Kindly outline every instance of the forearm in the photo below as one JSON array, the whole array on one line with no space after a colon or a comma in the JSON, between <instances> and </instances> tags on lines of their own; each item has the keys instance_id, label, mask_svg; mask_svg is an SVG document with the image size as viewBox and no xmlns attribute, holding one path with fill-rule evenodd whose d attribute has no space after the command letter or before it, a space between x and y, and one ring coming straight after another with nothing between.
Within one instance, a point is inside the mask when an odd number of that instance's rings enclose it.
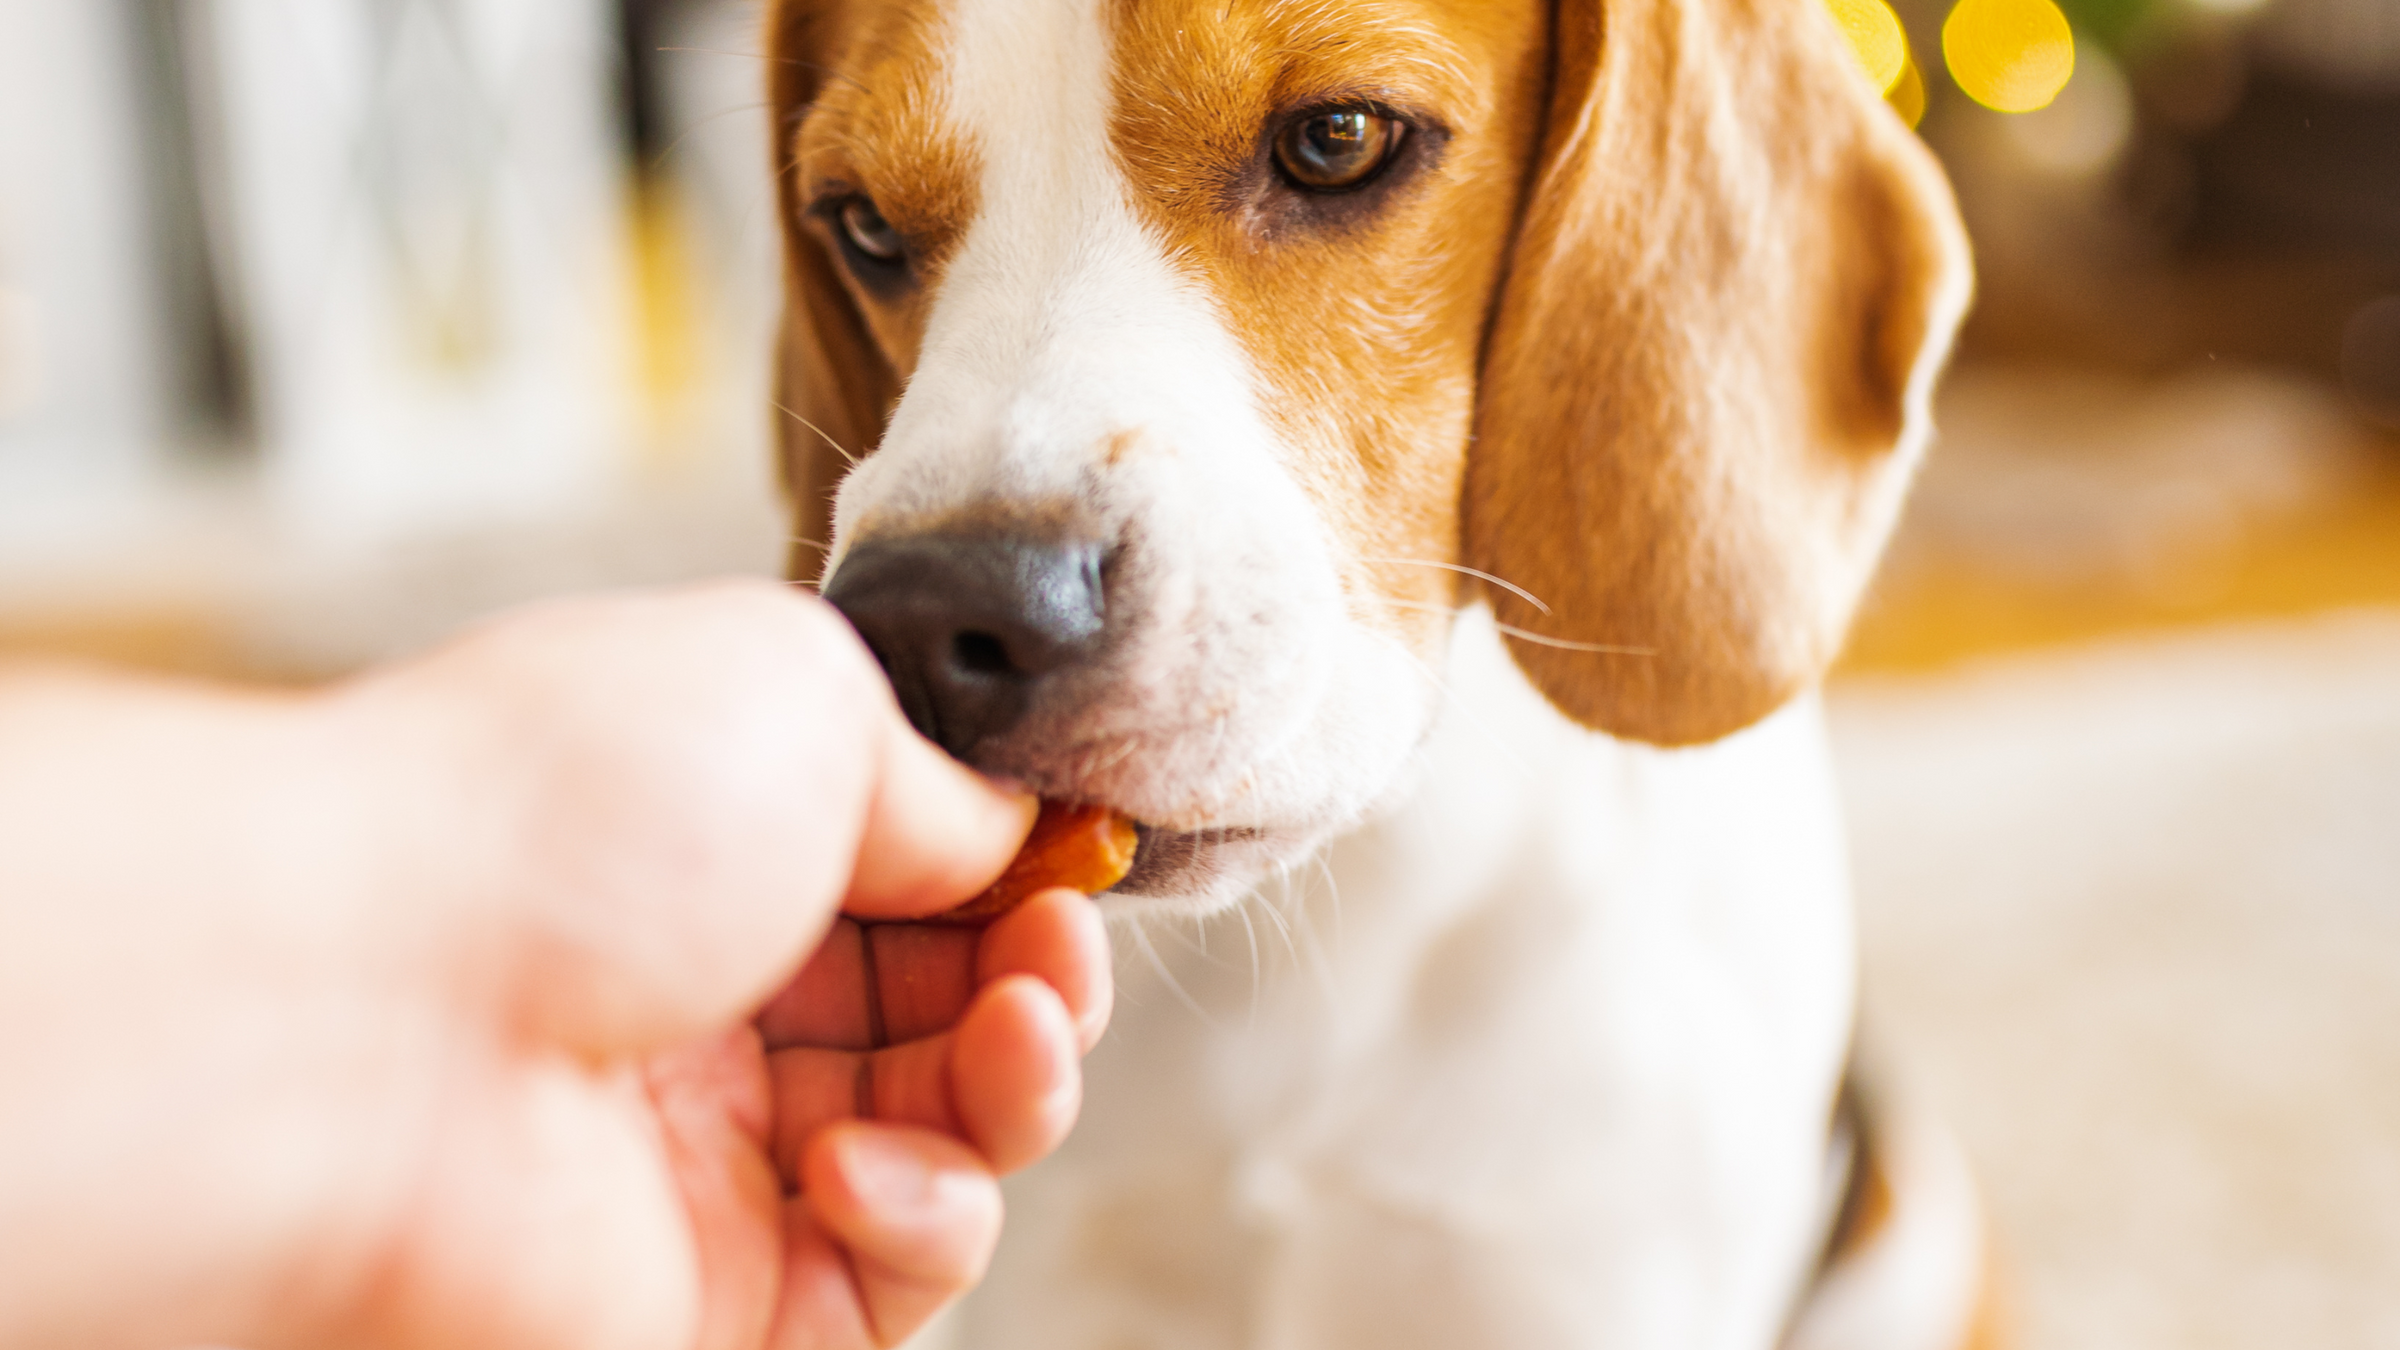
<instances>
[{"instance_id":1,"label":"forearm","mask_svg":"<svg viewBox=\"0 0 2400 1350\"><path fill-rule=\"evenodd\" d=\"M0 1048L17 1057L59 1040L46 1016L152 1001L203 965L212 975L255 966L281 972L354 924L361 805L347 787L319 704L301 696L260 695L74 668L0 669L0 921L8 937L0 953Z\"/></svg>"},{"instance_id":2,"label":"forearm","mask_svg":"<svg viewBox=\"0 0 2400 1350\"><path fill-rule=\"evenodd\" d=\"M325 915L325 887L355 871L361 808L340 770L334 725L316 696L250 692L66 666L0 667L0 914L11 938L0 958L14 993L38 989L44 998L87 995L95 977L132 980L163 959L180 970L195 940L220 946L231 960L275 957L257 945L314 941L345 915ZM80 958L63 969L41 958L46 951Z\"/></svg>"},{"instance_id":3,"label":"forearm","mask_svg":"<svg viewBox=\"0 0 2400 1350\"><path fill-rule=\"evenodd\" d=\"M0 1344L94 1344L159 1336L246 1335L258 1329L257 1280L309 1221L348 1144L334 1137L313 1085L295 1081L296 1049L344 1014L337 949L356 924L357 889L335 874L353 863L357 804L336 770L319 704L305 697L252 695L62 666L0 670L0 1106ZM316 969L330 982L313 1006L292 999L293 972Z\"/></svg>"}]
</instances>

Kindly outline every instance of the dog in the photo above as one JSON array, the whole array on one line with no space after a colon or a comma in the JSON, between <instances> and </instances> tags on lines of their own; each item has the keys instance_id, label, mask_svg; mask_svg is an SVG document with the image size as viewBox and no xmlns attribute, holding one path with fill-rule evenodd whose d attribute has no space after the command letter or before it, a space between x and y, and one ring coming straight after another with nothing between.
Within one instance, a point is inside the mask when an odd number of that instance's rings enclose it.
<instances>
[{"instance_id":1,"label":"dog","mask_svg":"<svg viewBox=\"0 0 2400 1350\"><path fill-rule=\"evenodd\" d=\"M1531 1347L1950 1350L1989 1330L1974 1191L1941 1135L1849 1074L1856 973L1839 819L1815 697L1929 437L1929 395L1971 291L1969 255L1945 178L1864 77L1820 0L781 0L767 16L776 180L788 273L778 383L796 562L876 650L911 721L961 760L1054 797L1111 804L1140 823L1135 871L1102 902L1138 950L1074 1140L1012 1190L1010 1233L962 1328L970 1345L1055 1350Z\"/></svg>"}]
</instances>

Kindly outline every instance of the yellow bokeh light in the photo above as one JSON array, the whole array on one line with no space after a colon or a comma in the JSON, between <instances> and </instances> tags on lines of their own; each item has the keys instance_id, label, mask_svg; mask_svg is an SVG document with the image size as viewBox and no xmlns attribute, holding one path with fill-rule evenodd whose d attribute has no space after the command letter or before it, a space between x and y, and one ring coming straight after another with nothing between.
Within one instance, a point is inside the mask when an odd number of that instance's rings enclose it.
<instances>
[{"instance_id":1,"label":"yellow bokeh light","mask_svg":"<svg viewBox=\"0 0 2400 1350\"><path fill-rule=\"evenodd\" d=\"M1825 0L1861 64L1878 91L1890 91L1908 64L1908 48L1900 21L1885 0Z\"/></svg>"},{"instance_id":2,"label":"yellow bokeh light","mask_svg":"<svg viewBox=\"0 0 2400 1350\"><path fill-rule=\"evenodd\" d=\"M1886 100L1913 130L1922 119L1927 105L1927 92L1922 76L1915 62L1911 60L1905 63L1902 73L1886 94Z\"/></svg>"},{"instance_id":3,"label":"yellow bokeh light","mask_svg":"<svg viewBox=\"0 0 2400 1350\"><path fill-rule=\"evenodd\" d=\"M2046 106L2066 84L2074 69L2073 35L2065 17L2053 0L1959 0L1942 27L1942 47L1949 71L1960 88L1982 105L2004 112L2029 112Z\"/></svg>"}]
</instances>

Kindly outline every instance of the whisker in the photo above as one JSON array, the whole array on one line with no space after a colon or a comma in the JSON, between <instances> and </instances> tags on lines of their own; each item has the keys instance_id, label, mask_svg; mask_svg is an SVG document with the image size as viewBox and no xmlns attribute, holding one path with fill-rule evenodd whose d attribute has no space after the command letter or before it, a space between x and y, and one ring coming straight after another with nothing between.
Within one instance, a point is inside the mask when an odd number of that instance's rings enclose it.
<instances>
[{"instance_id":1,"label":"whisker","mask_svg":"<svg viewBox=\"0 0 2400 1350\"><path fill-rule=\"evenodd\" d=\"M1332 944L1335 953L1339 952L1343 944L1343 914L1339 884L1326 852L1321 849L1312 857L1318 872L1324 878L1333 922Z\"/></svg>"},{"instance_id":2,"label":"whisker","mask_svg":"<svg viewBox=\"0 0 2400 1350\"><path fill-rule=\"evenodd\" d=\"M1472 577L1497 586L1523 599L1547 616L1552 612L1551 607L1527 589L1489 572L1459 564L1434 560L1387 557L1364 557L1361 562L1430 567Z\"/></svg>"},{"instance_id":3,"label":"whisker","mask_svg":"<svg viewBox=\"0 0 2400 1350\"><path fill-rule=\"evenodd\" d=\"M1115 737L1113 747L1103 742L1102 758L1092 758L1094 753L1087 744L1076 746L1076 771L1080 780L1088 783L1106 778L1142 747L1138 738L1131 736Z\"/></svg>"},{"instance_id":4,"label":"whisker","mask_svg":"<svg viewBox=\"0 0 2400 1350\"><path fill-rule=\"evenodd\" d=\"M772 406L799 422L817 435L852 467L857 467L860 462L859 458L845 449L821 428L779 401L770 400Z\"/></svg>"},{"instance_id":5,"label":"whisker","mask_svg":"<svg viewBox=\"0 0 2400 1350\"><path fill-rule=\"evenodd\" d=\"M1269 895L1263 881L1255 893L1264 908L1277 913L1288 913L1296 908L1299 902L1295 899L1293 867L1287 862L1277 862L1270 878L1275 888L1273 896Z\"/></svg>"},{"instance_id":6,"label":"whisker","mask_svg":"<svg viewBox=\"0 0 2400 1350\"><path fill-rule=\"evenodd\" d=\"M1294 932L1291 918L1276 906L1270 904L1263 907L1263 912L1274 925L1285 944L1288 954L1296 965L1305 966L1310 965L1300 951ZM1290 895L1287 872L1285 890L1287 900Z\"/></svg>"},{"instance_id":7,"label":"whisker","mask_svg":"<svg viewBox=\"0 0 2400 1350\"><path fill-rule=\"evenodd\" d=\"M1246 1025L1254 1029L1257 1025L1263 976L1255 927L1250 914L1251 907L1247 902L1235 905L1235 911L1243 924L1251 965L1251 975Z\"/></svg>"},{"instance_id":8,"label":"whisker","mask_svg":"<svg viewBox=\"0 0 2400 1350\"><path fill-rule=\"evenodd\" d=\"M787 536L787 542L798 544L815 550L822 554L829 556L832 550L830 545L817 540L796 534Z\"/></svg>"},{"instance_id":9,"label":"whisker","mask_svg":"<svg viewBox=\"0 0 2400 1350\"><path fill-rule=\"evenodd\" d=\"M800 170L800 156L795 155L779 156L780 163L774 175L763 184L755 184L750 201L740 214L735 226L736 237L748 241L763 211L772 210L783 195L784 179Z\"/></svg>"},{"instance_id":10,"label":"whisker","mask_svg":"<svg viewBox=\"0 0 2400 1350\"><path fill-rule=\"evenodd\" d=\"M1656 649L1615 644L1591 643L1553 637L1494 620L1494 628L1503 634L1538 645L1564 650L1601 654L1648 657L1656 657ZM1445 604L1405 600L1370 591L1359 593L1359 597L1391 608L1432 613L1452 613L1456 607Z\"/></svg>"},{"instance_id":11,"label":"whisker","mask_svg":"<svg viewBox=\"0 0 2400 1350\"><path fill-rule=\"evenodd\" d=\"M1130 927L1134 942L1155 974L1179 1002L1205 1024L1214 1026L1214 1020L1208 1013L1184 988L1171 972L1151 941L1147 927L1138 924Z\"/></svg>"},{"instance_id":12,"label":"whisker","mask_svg":"<svg viewBox=\"0 0 2400 1350\"><path fill-rule=\"evenodd\" d=\"M654 50L663 53L707 54L783 64L813 71L830 79L840 80L864 92L866 87L854 77L826 66L786 56L770 56L763 53L685 46L661 46Z\"/></svg>"},{"instance_id":13,"label":"whisker","mask_svg":"<svg viewBox=\"0 0 2400 1350\"><path fill-rule=\"evenodd\" d=\"M1197 925L1187 926L1181 923L1170 924L1164 930L1166 934L1178 947L1214 968L1229 969L1226 963L1212 954L1207 947L1207 928L1204 922Z\"/></svg>"},{"instance_id":14,"label":"whisker","mask_svg":"<svg viewBox=\"0 0 2400 1350\"><path fill-rule=\"evenodd\" d=\"M699 119L683 130L651 159L648 168L653 171L662 168L670 155L692 136L714 122L735 114L765 110L769 106L765 101L726 108Z\"/></svg>"},{"instance_id":15,"label":"whisker","mask_svg":"<svg viewBox=\"0 0 2400 1350\"><path fill-rule=\"evenodd\" d=\"M1536 646L1553 646L1561 651L1593 651L1604 656L1658 656L1658 652L1650 646L1623 646L1612 641L1575 641L1493 620L1493 627L1521 641L1529 641ZM1439 605L1430 601L1404 601L1396 596L1384 596L1376 591L1360 591L1358 598L1399 610L1413 610L1430 615L1457 613L1457 605ZM1541 607L1541 613L1550 613L1550 609L1532 596L1523 597ZM1403 557L1394 557L1393 562L1406 562Z\"/></svg>"},{"instance_id":16,"label":"whisker","mask_svg":"<svg viewBox=\"0 0 2400 1350\"><path fill-rule=\"evenodd\" d=\"M1322 931L1314 919L1315 909L1303 903L1291 916L1296 934L1290 940L1295 961L1309 972L1327 1009L1338 1009L1340 1003L1333 960L1327 951ZM1330 867L1322 847L1309 858L1319 873L1327 878L1329 896L1333 906L1337 944L1340 924L1338 887L1332 884ZM1301 894L1304 900L1314 891L1313 885L1304 881Z\"/></svg>"},{"instance_id":17,"label":"whisker","mask_svg":"<svg viewBox=\"0 0 2400 1350\"><path fill-rule=\"evenodd\" d=\"M1449 614L1457 611L1457 607L1448 603L1407 600L1371 592L1360 592L1360 597L1388 607L1420 612Z\"/></svg>"},{"instance_id":18,"label":"whisker","mask_svg":"<svg viewBox=\"0 0 2400 1350\"><path fill-rule=\"evenodd\" d=\"M786 64L805 65L794 58L773 57L757 52L747 52L689 46L660 46L653 50L662 53L682 53L707 54L765 61L778 61Z\"/></svg>"},{"instance_id":19,"label":"whisker","mask_svg":"<svg viewBox=\"0 0 2400 1350\"><path fill-rule=\"evenodd\" d=\"M1579 642L1552 637L1495 621L1494 627L1505 635L1542 646L1563 650L1601 654L1648 657L1656 657L1656 649L1609 644Z\"/></svg>"},{"instance_id":20,"label":"whisker","mask_svg":"<svg viewBox=\"0 0 2400 1350\"><path fill-rule=\"evenodd\" d=\"M1538 645L1565 650L1603 654L1652 657L1658 654L1654 649L1622 645L1584 642L1554 637L1496 621L1493 625L1498 632ZM1360 597L1392 608L1426 612L1451 613L1455 607L1448 605L1399 599L1372 592L1361 592Z\"/></svg>"}]
</instances>

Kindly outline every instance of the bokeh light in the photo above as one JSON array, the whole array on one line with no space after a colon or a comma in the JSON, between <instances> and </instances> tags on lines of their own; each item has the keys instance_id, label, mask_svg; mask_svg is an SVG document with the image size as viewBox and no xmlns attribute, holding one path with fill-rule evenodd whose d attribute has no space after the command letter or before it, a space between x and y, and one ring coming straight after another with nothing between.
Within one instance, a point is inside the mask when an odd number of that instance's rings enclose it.
<instances>
[{"instance_id":1,"label":"bokeh light","mask_svg":"<svg viewBox=\"0 0 2400 1350\"><path fill-rule=\"evenodd\" d=\"M1920 70L1913 59L1906 62L1898 79L1886 93L1886 100L1912 130L1921 122L1927 108L1927 90Z\"/></svg>"},{"instance_id":2,"label":"bokeh light","mask_svg":"<svg viewBox=\"0 0 2400 1350\"><path fill-rule=\"evenodd\" d=\"M1878 90L1889 93L1900 80L1909 63L1906 37L1896 13L1882 0L1826 0L1829 8L1838 22L1867 75Z\"/></svg>"},{"instance_id":3,"label":"bokeh light","mask_svg":"<svg viewBox=\"0 0 2400 1350\"><path fill-rule=\"evenodd\" d=\"M2026 161L2049 173L2066 177L2095 174L2115 165L2128 143L2133 129L2134 107L2131 90L2121 70L2105 51L2094 44L2080 54L2069 82L2046 107L2004 120L2002 133Z\"/></svg>"},{"instance_id":4,"label":"bokeh light","mask_svg":"<svg viewBox=\"0 0 2400 1350\"><path fill-rule=\"evenodd\" d=\"M2029 112L2046 106L2065 86L2075 67L2073 34L2064 14L2052 0L1960 0L1943 25L1942 46L1948 69L1961 89L1982 105L2004 112Z\"/></svg>"}]
</instances>

